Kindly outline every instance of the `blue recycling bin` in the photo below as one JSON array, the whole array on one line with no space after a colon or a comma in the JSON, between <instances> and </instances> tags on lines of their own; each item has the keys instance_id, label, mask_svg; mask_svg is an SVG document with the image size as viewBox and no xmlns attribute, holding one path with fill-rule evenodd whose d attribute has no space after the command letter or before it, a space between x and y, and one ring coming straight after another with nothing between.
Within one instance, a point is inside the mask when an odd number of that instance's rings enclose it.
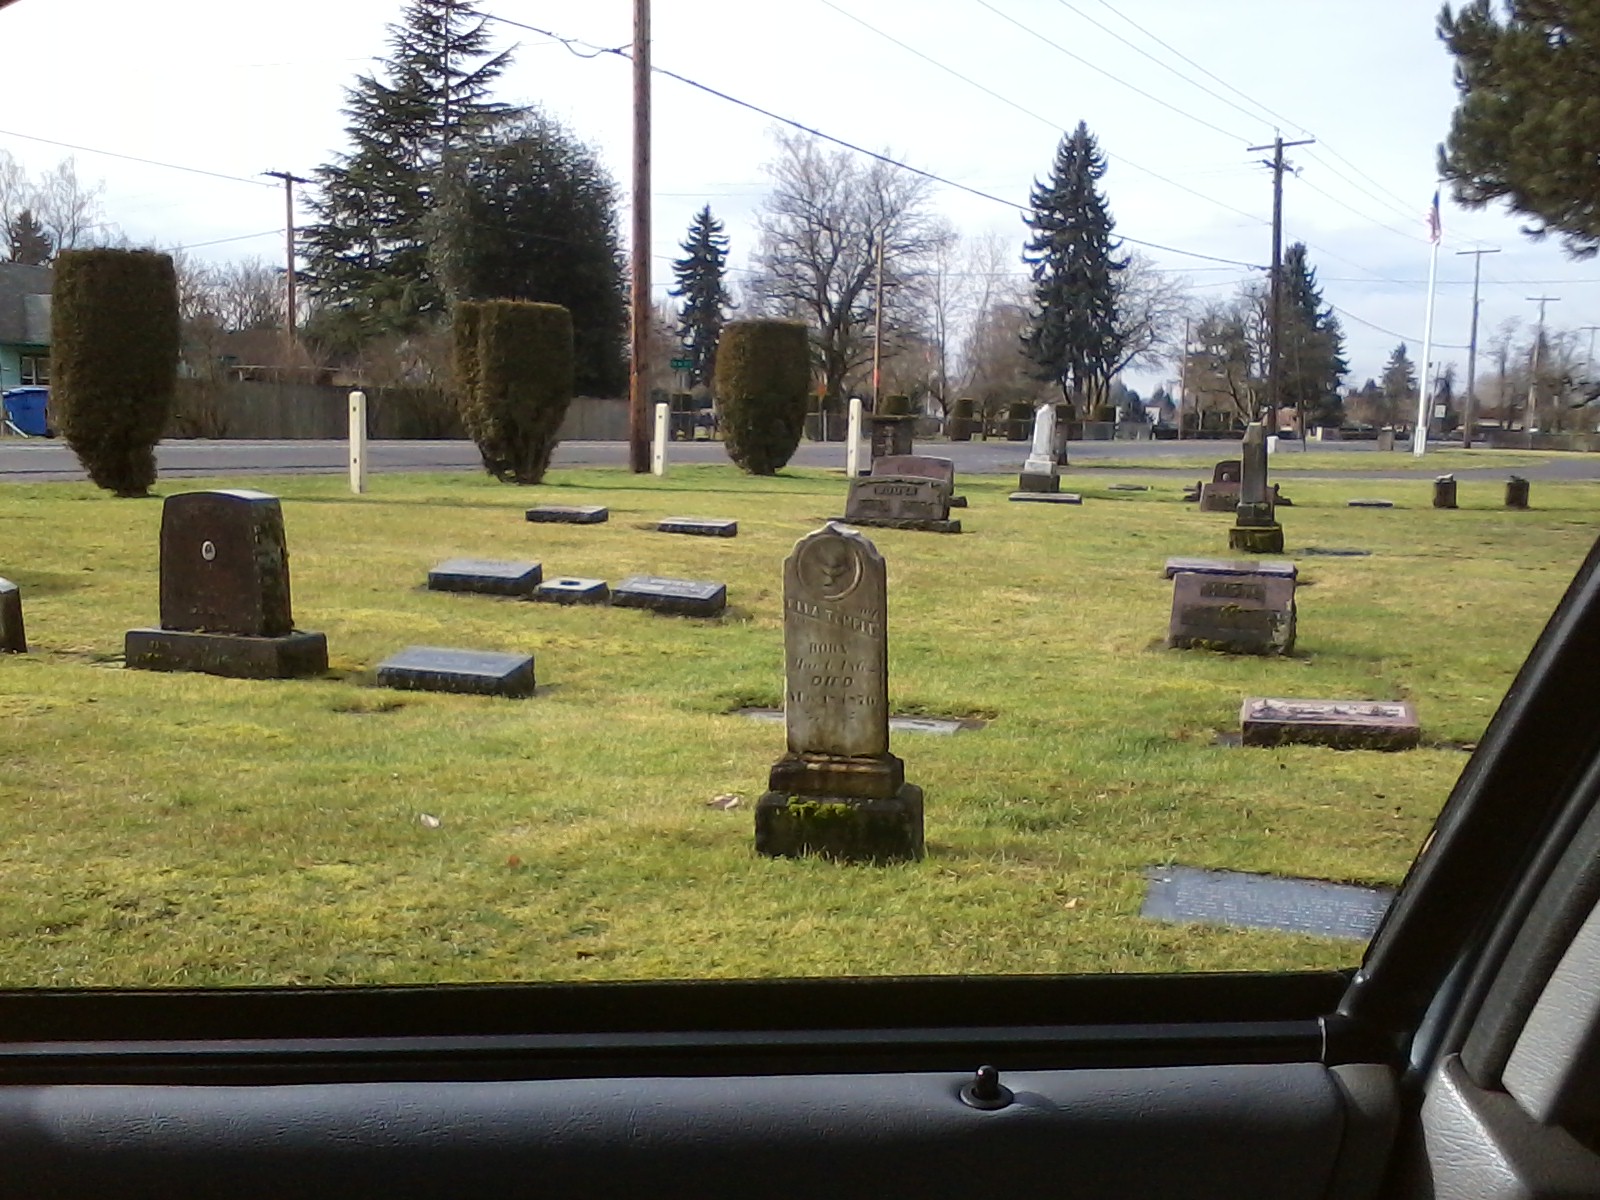
<instances>
[{"instance_id":1,"label":"blue recycling bin","mask_svg":"<svg viewBox=\"0 0 1600 1200\"><path fill-rule=\"evenodd\" d=\"M17 430L26 435L43 437L52 435L48 427L46 412L49 388L41 386L29 386L10 389L0 393L6 418Z\"/></svg>"}]
</instances>

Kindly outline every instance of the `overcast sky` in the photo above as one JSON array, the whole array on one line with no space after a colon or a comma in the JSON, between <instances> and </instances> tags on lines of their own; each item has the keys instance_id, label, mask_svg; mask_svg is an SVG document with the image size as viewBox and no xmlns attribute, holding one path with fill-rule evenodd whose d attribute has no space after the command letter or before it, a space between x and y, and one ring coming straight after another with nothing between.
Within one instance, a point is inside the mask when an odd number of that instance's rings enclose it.
<instances>
[{"instance_id":1,"label":"overcast sky","mask_svg":"<svg viewBox=\"0 0 1600 1200\"><path fill-rule=\"evenodd\" d=\"M654 63L751 103L1020 205L1049 165L1062 131L1085 119L1111 161L1104 185L1120 234L1173 249L1147 251L1161 266L1186 272L1200 297L1225 295L1248 271L1173 250L1250 263L1270 261L1271 177L1247 146L1313 135L1318 144L1288 153L1299 174L1285 183L1285 241L1302 240L1348 335L1353 384L1375 375L1399 339L1420 358L1429 250L1423 216L1435 186L1435 153L1455 102L1450 59L1435 36L1436 0L788 0L654 0ZM0 12L0 43L8 48L0 145L36 173L72 153L82 177L105 181L107 213L134 241L194 247L199 256L282 258L282 190L251 182L264 169L308 173L344 147L343 89L384 50L384 26L401 12L399 0L24 0ZM704 202L728 222L734 266L747 262L774 121L658 75L654 92L655 269L660 284L692 214ZM1446 198L1435 336L1439 358L1465 366L1473 260L1455 252L1486 246L1481 330L1538 314L1528 296L1551 295L1550 324L1573 329L1600 322L1600 262L1571 262L1555 241L1531 243L1513 214L1455 209ZM595 147L626 192L631 122L630 64L612 54L585 59L536 32L496 23L497 43L519 45L500 98L543 106ZM632 0L482 0L481 11L607 48L632 39ZM934 201L964 232L1024 237L1017 209L943 186ZM106 151L237 177L229 180L89 152Z\"/></svg>"}]
</instances>

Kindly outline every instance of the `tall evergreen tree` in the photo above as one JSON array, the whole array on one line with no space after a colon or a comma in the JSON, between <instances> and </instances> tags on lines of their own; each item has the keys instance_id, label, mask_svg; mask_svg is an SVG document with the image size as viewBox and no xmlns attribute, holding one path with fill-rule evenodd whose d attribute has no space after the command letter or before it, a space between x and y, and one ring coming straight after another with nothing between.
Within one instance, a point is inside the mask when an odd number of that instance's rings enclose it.
<instances>
[{"instance_id":1,"label":"tall evergreen tree","mask_svg":"<svg viewBox=\"0 0 1600 1200\"><path fill-rule=\"evenodd\" d=\"M54 247L48 233L29 208L23 208L5 225L11 262L29 265L46 265L54 255Z\"/></svg>"},{"instance_id":2,"label":"tall evergreen tree","mask_svg":"<svg viewBox=\"0 0 1600 1200\"><path fill-rule=\"evenodd\" d=\"M1409 357L1406 344L1402 342L1391 353L1385 365L1381 381L1385 423L1396 424L1404 420L1414 409L1417 396L1417 376L1415 367Z\"/></svg>"},{"instance_id":3,"label":"tall evergreen tree","mask_svg":"<svg viewBox=\"0 0 1600 1200\"><path fill-rule=\"evenodd\" d=\"M1023 336L1024 350L1041 378L1059 385L1064 399L1088 408L1104 403L1120 349L1116 305L1116 275L1127 267L1128 259L1116 257L1121 244L1113 239L1114 222L1097 185L1107 167L1087 124L1082 123L1060 143L1048 182L1034 184L1030 199L1032 212L1025 222L1033 232L1023 257L1032 270L1034 301L1030 324Z\"/></svg>"},{"instance_id":4,"label":"tall evergreen tree","mask_svg":"<svg viewBox=\"0 0 1600 1200\"><path fill-rule=\"evenodd\" d=\"M1343 415L1338 386L1348 371L1341 325L1332 309L1323 301L1315 270L1308 264L1305 244L1296 242L1285 251L1283 262L1283 326L1280 333L1280 374L1281 400L1298 411L1303 430L1316 425L1339 425Z\"/></svg>"},{"instance_id":5,"label":"tall evergreen tree","mask_svg":"<svg viewBox=\"0 0 1600 1200\"><path fill-rule=\"evenodd\" d=\"M714 219L708 204L694 218L685 241L680 244L686 256L673 262L676 288L669 293L683 301L678 333L693 365L689 373L691 387L711 384L717 350L726 316L725 310L732 302L725 285L728 243L722 222Z\"/></svg>"},{"instance_id":6,"label":"tall evergreen tree","mask_svg":"<svg viewBox=\"0 0 1600 1200\"><path fill-rule=\"evenodd\" d=\"M510 62L510 49L492 54L485 20L464 0L408 0L398 22L388 27L388 54L373 73L360 76L346 94L347 131L353 148L315 171L317 187L309 202L318 219L301 233L308 289L357 336L413 328L422 315L441 312L446 301L430 260L431 229L427 217L455 156L468 154L497 124L516 114L514 108L488 99L490 86Z\"/></svg>"}]
</instances>

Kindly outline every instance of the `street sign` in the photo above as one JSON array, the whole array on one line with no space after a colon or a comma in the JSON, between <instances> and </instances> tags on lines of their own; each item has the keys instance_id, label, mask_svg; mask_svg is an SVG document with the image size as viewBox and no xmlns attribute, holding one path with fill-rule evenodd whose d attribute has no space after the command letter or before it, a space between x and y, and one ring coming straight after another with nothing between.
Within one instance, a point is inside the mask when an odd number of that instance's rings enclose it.
<instances>
[{"instance_id":1,"label":"street sign","mask_svg":"<svg viewBox=\"0 0 1600 1200\"><path fill-rule=\"evenodd\" d=\"M693 369L693 360L689 358L673 358L670 363L671 369L678 371L686 371Z\"/></svg>"}]
</instances>

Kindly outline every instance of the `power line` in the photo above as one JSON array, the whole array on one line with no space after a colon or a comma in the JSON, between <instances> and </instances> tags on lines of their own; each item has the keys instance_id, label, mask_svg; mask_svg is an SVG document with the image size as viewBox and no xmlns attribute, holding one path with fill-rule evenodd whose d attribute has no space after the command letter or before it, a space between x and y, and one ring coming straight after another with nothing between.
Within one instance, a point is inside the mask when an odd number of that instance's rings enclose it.
<instances>
[{"instance_id":1,"label":"power line","mask_svg":"<svg viewBox=\"0 0 1600 1200\"><path fill-rule=\"evenodd\" d=\"M1340 315L1383 334L1394 337L1407 344L1420 342L1421 339L1407 336L1367 320L1337 305L1327 302L1329 308ZM1464 350L1469 348L1463 345L1436 343L1437 348L1446 349Z\"/></svg>"},{"instance_id":2,"label":"power line","mask_svg":"<svg viewBox=\"0 0 1600 1200\"><path fill-rule=\"evenodd\" d=\"M132 162L261 187L275 187L275 184L267 184L258 179L236 176L209 170L145 158L128 154L75 144L13 131L0 130L0 136L9 136L82 152L106 156Z\"/></svg>"},{"instance_id":3,"label":"power line","mask_svg":"<svg viewBox=\"0 0 1600 1200\"><path fill-rule=\"evenodd\" d=\"M283 232L277 228L256 233L220 238L197 243L179 243L177 248L185 250L196 249L216 245L259 238L267 236L276 236Z\"/></svg>"}]
</instances>

